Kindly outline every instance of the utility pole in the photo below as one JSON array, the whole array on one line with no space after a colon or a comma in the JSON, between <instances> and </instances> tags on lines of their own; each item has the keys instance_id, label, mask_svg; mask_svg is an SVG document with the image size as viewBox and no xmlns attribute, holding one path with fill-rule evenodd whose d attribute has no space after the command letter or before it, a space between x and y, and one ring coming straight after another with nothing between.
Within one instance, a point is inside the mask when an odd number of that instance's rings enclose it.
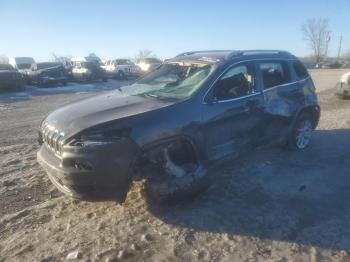
<instances>
[{"instance_id":1,"label":"utility pole","mask_svg":"<svg viewBox=\"0 0 350 262\"><path fill-rule=\"evenodd\" d=\"M342 38L343 38L341 34L339 41L338 56L338 60L340 58L342 45Z\"/></svg>"},{"instance_id":2,"label":"utility pole","mask_svg":"<svg viewBox=\"0 0 350 262\"><path fill-rule=\"evenodd\" d=\"M328 31L327 33L326 40L326 44L325 51L324 60L327 60L328 52L329 44L331 40L331 35L330 37L331 31Z\"/></svg>"}]
</instances>

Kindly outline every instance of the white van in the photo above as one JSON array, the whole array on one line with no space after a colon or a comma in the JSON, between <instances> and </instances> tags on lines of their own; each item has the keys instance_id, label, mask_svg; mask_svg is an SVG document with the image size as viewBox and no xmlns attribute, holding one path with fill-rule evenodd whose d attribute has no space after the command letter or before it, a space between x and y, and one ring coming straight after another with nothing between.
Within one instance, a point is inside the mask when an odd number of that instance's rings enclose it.
<instances>
[{"instance_id":1,"label":"white van","mask_svg":"<svg viewBox=\"0 0 350 262\"><path fill-rule=\"evenodd\" d=\"M31 57L10 57L9 60L9 64L11 64L14 68L18 69L22 73L31 69L32 64L35 64L35 60Z\"/></svg>"}]
</instances>

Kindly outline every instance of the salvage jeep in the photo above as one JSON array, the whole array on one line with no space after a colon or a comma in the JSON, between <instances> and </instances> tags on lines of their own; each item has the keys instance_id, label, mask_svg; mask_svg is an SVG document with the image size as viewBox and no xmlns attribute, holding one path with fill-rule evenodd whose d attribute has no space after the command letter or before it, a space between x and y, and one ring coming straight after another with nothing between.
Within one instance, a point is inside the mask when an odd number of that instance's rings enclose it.
<instances>
[{"instance_id":1,"label":"salvage jeep","mask_svg":"<svg viewBox=\"0 0 350 262\"><path fill-rule=\"evenodd\" d=\"M47 172L51 180L59 190L73 197L87 199L103 196L112 196L124 200L133 180L142 178L145 182L144 190L151 199L162 201L183 198L203 190L211 183L213 171L220 163L237 157L254 148L269 145L283 145L295 150L302 150L309 145L312 133L319 121L320 111L313 82L303 64L293 55L285 51L252 50L248 51L197 51L183 53L167 61L157 69L134 83L116 90L72 103L49 114L41 123L39 134L39 141L42 145L38 154L38 161Z\"/></svg>"}]
</instances>

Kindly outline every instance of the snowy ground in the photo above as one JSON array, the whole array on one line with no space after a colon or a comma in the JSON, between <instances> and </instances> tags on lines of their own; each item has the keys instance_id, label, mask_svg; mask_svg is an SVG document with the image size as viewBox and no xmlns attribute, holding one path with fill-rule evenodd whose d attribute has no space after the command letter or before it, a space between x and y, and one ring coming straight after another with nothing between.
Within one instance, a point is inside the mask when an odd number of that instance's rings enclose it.
<instances>
[{"instance_id":1,"label":"snowy ground","mask_svg":"<svg viewBox=\"0 0 350 262\"><path fill-rule=\"evenodd\" d=\"M124 205L119 205L113 202L81 202L64 197L52 186L47 177L36 162L37 142L37 128L41 119L50 111L71 101L122 85L120 81L101 82L88 85L75 84L55 89L37 89L31 86L24 93L0 95L0 261L63 261L72 252L77 251L78 259L82 261L249 261L350 261L350 170L350 100L339 100L333 96L333 87L344 70L319 70L311 72L317 88L322 110L321 120L310 147L302 153L287 152L277 148L257 150L238 160L229 163L215 174L218 178L209 190L190 202L164 207L146 204L140 193L140 184L135 184Z\"/></svg>"}]
</instances>

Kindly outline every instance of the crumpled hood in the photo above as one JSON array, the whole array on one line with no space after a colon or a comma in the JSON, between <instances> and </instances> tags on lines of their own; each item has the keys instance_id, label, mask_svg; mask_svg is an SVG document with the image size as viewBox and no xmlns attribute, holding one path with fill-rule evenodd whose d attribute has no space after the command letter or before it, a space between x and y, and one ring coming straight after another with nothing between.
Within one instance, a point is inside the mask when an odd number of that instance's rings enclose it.
<instances>
[{"instance_id":1,"label":"crumpled hood","mask_svg":"<svg viewBox=\"0 0 350 262\"><path fill-rule=\"evenodd\" d=\"M51 126L58 131L64 133L65 138L68 138L77 133L88 128L110 121L119 119L138 114L144 113L173 104L172 103L163 101L150 97L132 96L124 95L117 91L113 91L104 94L95 96L72 103L62 107L49 114L45 121L50 126Z\"/></svg>"}]
</instances>

